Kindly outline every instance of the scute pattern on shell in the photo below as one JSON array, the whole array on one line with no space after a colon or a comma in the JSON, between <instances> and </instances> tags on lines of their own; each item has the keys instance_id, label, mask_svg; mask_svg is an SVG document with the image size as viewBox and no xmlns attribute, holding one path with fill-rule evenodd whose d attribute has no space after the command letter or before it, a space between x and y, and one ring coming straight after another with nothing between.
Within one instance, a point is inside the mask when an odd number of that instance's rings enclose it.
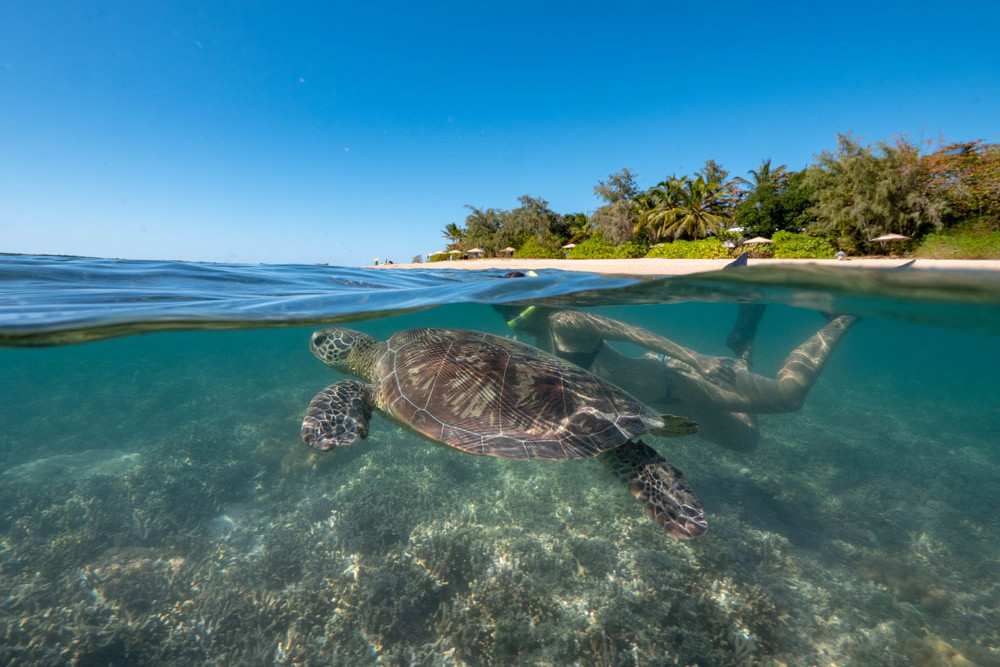
<instances>
[{"instance_id":1,"label":"scute pattern on shell","mask_svg":"<svg viewBox=\"0 0 1000 667\"><path fill-rule=\"evenodd\" d=\"M420 434L473 454L519 459L574 459L591 457L618 446L662 423L659 416L622 390L569 363L524 344L481 332L443 329L414 329L395 334L387 342L374 370L377 406Z\"/></svg>"}]
</instances>

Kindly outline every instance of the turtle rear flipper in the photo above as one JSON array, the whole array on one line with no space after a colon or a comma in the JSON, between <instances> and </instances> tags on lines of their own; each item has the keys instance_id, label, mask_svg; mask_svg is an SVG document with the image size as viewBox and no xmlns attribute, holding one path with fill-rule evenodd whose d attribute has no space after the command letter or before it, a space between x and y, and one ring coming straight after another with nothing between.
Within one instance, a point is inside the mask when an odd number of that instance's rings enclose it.
<instances>
[{"instance_id":1,"label":"turtle rear flipper","mask_svg":"<svg viewBox=\"0 0 1000 667\"><path fill-rule=\"evenodd\" d=\"M649 432L654 435L665 438L680 437L696 434L700 428L698 423L685 417L677 416L669 414L661 414L660 417L665 423L664 427L651 428Z\"/></svg>"},{"instance_id":2,"label":"turtle rear flipper","mask_svg":"<svg viewBox=\"0 0 1000 667\"><path fill-rule=\"evenodd\" d=\"M343 380L330 385L314 397L307 410L301 429L302 438L305 443L321 451L352 444L359 436L363 439L367 437L371 412L368 385L354 380Z\"/></svg>"},{"instance_id":3,"label":"turtle rear flipper","mask_svg":"<svg viewBox=\"0 0 1000 667\"><path fill-rule=\"evenodd\" d=\"M645 507L648 514L674 536L684 540L699 536L706 532L707 526L701 504L682 473L654 450L640 441L632 441L622 446L604 453L600 458L619 478Z\"/></svg>"}]
</instances>

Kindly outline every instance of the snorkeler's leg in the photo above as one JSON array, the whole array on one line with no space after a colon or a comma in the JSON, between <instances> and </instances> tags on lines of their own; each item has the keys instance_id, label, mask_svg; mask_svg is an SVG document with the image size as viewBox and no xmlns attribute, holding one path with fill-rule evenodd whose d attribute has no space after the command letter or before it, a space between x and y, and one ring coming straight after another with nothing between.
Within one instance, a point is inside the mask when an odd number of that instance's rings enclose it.
<instances>
[{"instance_id":1,"label":"snorkeler's leg","mask_svg":"<svg viewBox=\"0 0 1000 667\"><path fill-rule=\"evenodd\" d=\"M726 406L732 410L759 413L794 412L801 408L807 395L819 376L839 342L858 320L854 316L842 315L833 318L823 327L790 353L784 362L775 379L766 378L754 373L738 373L734 383L738 400Z\"/></svg>"},{"instance_id":2,"label":"snorkeler's leg","mask_svg":"<svg viewBox=\"0 0 1000 667\"><path fill-rule=\"evenodd\" d=\"M859 321L855 316L841 315L834 318L801 345L790 353L777 375L777 381L786 400L796 410L800 408L806 396L842 338Z\"/></svg>"},{"instance_id":3,"label":"snorkeler's leg","mask_svg":"<svg viewBox=\"0 0 1000 667\"><path fill-rule=\"evenodd\" d=\"M688 392L692 397L689 402L708 402L716 408L723 411L755 414L793 412L800 409L808 393L819 376L837 345L858 320L852 316L842 315L835 317L806 341L790 353L775 378L765 377L753 372L736 372L730 381L725 383L705 380L688 375ZM703 426L707 420L701 420Z\"/></svg>"},{"instance_id":4,"label":"snorkeler's leg","mask_svg":"<svg viewBox=\"0 0 1000 667\"><path fill-rule=\"evenodd\" d=\"M741 370L749 371L752 367L752 360L753 346L758 325L766 308L766 304L756 303L739 303L737 319L727 339L726 344L734 353L736 362ZM724 270L746 267L748 254L743 252L740 257L724 267Z\"/></svg>"},{"instance_id":5,"label":"snorkeler's leg","mask_svg":"<svg viewBox=\"0 0 1000 667\"><path fill-rule=\"evenodd\" d=\"M737 319L727 339L726 344L733 352L741 370L749 371L752 367L752 361L753 347L758 326L766 308L766 304L756 303L739 303L738 308L738 314Z\"/></svg>"}]
</instances>

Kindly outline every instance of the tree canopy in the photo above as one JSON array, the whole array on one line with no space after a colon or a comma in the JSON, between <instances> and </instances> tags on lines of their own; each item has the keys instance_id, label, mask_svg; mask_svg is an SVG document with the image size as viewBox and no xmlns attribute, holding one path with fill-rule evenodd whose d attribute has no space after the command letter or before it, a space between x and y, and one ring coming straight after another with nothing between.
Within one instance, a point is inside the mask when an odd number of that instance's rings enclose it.
<instances>
[{"instance_id":1,"label":"tree canopy","mask_svg":"<svg viewBox=\"0 0 1000 667\"><path fill-rule=\"evenodd\" d=\"M870 240L888 232L919 238L936 229L972 219L1000 232L1000 145L977 141L946 144L929 153L902 137L865 146L850 133L838 135L836 150L820 152L812 163L797 173L767 158L743 177L729 178L729 172L711 158L694 175L673 175L644 190L639 187L637 174L626 167L597 182L592 191L603 202L591 213L556 213L545 199L527 194L519 197L516 209L470 207L463 226L450 222L441 230L451 249L483 248L487 256L498 256L510 247L535 256L564 256L564 244L583 244L594 237L593 249L630 244L628 254L655 243L718 237L738 243L740 238L804 232L849 252L882 250Z\"/></svg>"}]
</instances>

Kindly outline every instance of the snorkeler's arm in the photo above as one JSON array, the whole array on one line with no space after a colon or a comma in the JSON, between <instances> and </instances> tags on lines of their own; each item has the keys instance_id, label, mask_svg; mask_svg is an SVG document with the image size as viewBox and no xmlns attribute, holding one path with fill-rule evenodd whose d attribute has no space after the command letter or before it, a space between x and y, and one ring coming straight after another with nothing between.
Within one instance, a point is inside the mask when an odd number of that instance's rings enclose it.
<instances>
[{"instance_id":1,"label":"snorkeler's arm","mask_svg":"<svg viewBox=\"0 0 1000 667\"><path fill-rule=\"evenodd\" d=\"M565 339L596 338L609 341L628 342L683 362L700 372L710 374L719 370L721 366L719 358L701 354L645 329L616 320L598 315L579 311L561 311L550 316L550 326L558 336Z\"/></svg>"}]
</instances>

